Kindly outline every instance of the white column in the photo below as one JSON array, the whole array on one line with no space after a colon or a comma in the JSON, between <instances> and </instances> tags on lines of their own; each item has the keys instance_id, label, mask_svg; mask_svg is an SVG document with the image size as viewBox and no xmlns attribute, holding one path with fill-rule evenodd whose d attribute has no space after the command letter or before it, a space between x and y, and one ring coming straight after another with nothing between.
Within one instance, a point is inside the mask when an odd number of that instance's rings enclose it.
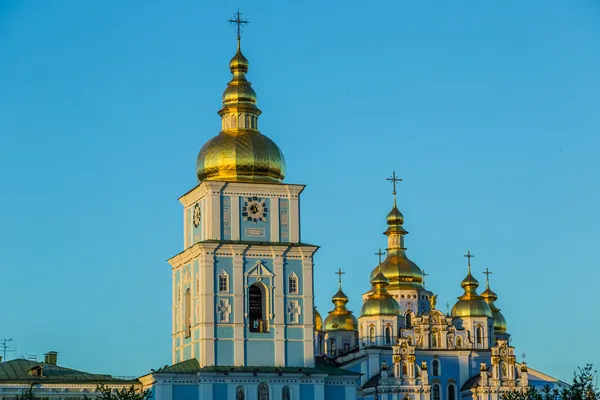
<instances>
[{"instance_id":1,"label":"white column","mask_svg":"<svg viewBox=\"0 0 600 400\"><path fill-rule=\"evenodd\" d=\"M233 256L233 274L230 283L233 295L233 302L232 306L234 313L233 324L234 322L234 366L245 366L245 348L244 343L245 339L244 328L245 330L244 320L244 304L246 300L244 294L244 272L243 268L244 262L244 253L246 246L231 245Z\"/></svg>"},{"instance_id":2,"label":"white column","mask_svg":"<svg viewBox=\"0 0 600 400\"><path fill-rule=\"evenodd\" d=\"M276 250L273 255L273 263L275 279L273 295L274 293L274 311L275 347L275 365L287 366L287 363L285 351L285 329L286 307L284 290L287 277L284 277L283 265L284 263L283 257L276 257L281 256L283 252Z\"/></svg>"},{"instance_id":3,"label":"white column","mask_svg":"<svg viewBox=\"0 0 600 400\"><path fill-rule=\"evenodd\" d=\"M279 229L280 225L279 222L280 218L279 209L279 198L270 198L270 230L271 234L270 241L273 242L280 242L280 234Z\"/></svg>"},{"instance_id":4,"label":"white column","mask_svg":"<svg viewBox=\"0 0 600 400\"><path fill-rule=\"evenodd\" d=\"M292 243L296 243L300 241L300 227L299 204L299 197L289 197L289 233L290 237L289 241Z\"/></svg>"},{"instance_id":5,"label":"white column","mask_svg":"<svg viewBox=\"0 0 600 400\"><path fill-rule=\"evenodd\" d=\"M231 199L230 204L230 216L231 236L231 240L240 240L240 203L239 196L231 195L230 198Z\"/></svg>"},{"instance_id":6,"label":"white column","mask_svg":"<svg viewBox=\"0 0 600 400\"><path fill-rule=\"evenodd\" d=\"M302 268L303 272L302 277L303 289L302 293L303 303L302 311L304 315L304 353L305 367L313 367L315 363L314 350L314 311L313 313L314 305L313 276L313 256L312 249L309 258L303 258L302 262ZM339 342L338 346L343 346L343 344ZM306 255L303 251L303 257Z\"/></svg>"},{"instance_id":7,"label":"white column","mask_svg":"<svg viewBox=\"0 0 600 400\"><path fill-rule=\"evenodd\" d=\"M200 300L201 304L200 311L200 336L199 340L200 344L200 357L199 362L201 367L208 365L214 365L214 318L215 310L214 287L214 264L215 256L212 254L206 254L217 250L215 248L208 248L204 247L201 252L199 259L199 270L202 277L200 289Z\"/></svg>"}]
</instances>

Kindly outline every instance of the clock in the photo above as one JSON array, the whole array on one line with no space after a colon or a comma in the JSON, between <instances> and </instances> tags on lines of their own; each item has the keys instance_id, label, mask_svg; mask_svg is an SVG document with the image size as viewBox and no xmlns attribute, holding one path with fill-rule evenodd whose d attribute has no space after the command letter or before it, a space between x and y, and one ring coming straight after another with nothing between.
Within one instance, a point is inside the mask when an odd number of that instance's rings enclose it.
<instances>
[{"instance_id":1,"label":"clock","mask_svg":"<svg viewBox=\"0 0 600 400\"><path fill-rule=\"evenodd\" d=\"M198 202L197 204L195 204L193 212L193 223L196 228L200 225L201 216L201 212L200 205Z\"/></svg>"},{"instance_id":2,"label":"clock","mask_svg":"<svg viewBox=\"0 0 600 400\"><path fill-rule=\"evenodd\" d=\"M258 222L267 222L267 215L269 210L266 205L266 199L262 199L257 197L248 197L245 201L241 212L243 219L247 221Z\"/></svg>"}]
</instances>

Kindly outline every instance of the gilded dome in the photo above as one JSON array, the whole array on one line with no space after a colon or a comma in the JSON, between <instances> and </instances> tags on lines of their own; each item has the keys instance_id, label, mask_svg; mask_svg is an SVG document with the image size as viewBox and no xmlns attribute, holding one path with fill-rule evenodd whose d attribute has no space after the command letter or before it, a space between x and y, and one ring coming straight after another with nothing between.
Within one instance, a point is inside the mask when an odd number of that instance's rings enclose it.
<instances>
[{"instance_id":1,"label":"gilded dome","mask_svg":"<svg viewBox=\"0 0 600 400\"><path fill-rule=\"evenodd\" d=\"M506 320L501 311L494 303L498 298L497 294L490 289L489 284L489 279L487 279L486 284L486 290L481 293L481 297L486 301L491 310L494 321L494 334L505 334L507 331L507 325Z\"/></svg>"},{"instance_id":2,"label":"gilded dome","mask_svg":"<svg viewBox=\"0 0 600 400\"><path fill-rule=\"evenodd\" d=\"M356 331L358 324L356 318L351 313L345 314L337 314L332 311L327 317L324 322L325 326L325 331L343 330L348 331Z\"/></svg>"},{"instance_id":3,"label":"gilded dome","mask_svg":"<svg viewBox=\"0 0 600 400\"><path fill-rule=\"evenodd\" d=\"M327 331L341 330L350 331L356 331L358 325L357 320L352 313L345 307L349 300L342 290L340 282L340 288L332 298L332 301L336 307L331 311L330 311L324 322L324 330Z\"/></svg>"},{"instance_id":4,"label":"gilded dome","mask_svg":"<svg viewBox=\"0 0 600 400\"><path fill-rule=\"evenodd\" d=\"M285 159L279 147L268 137L257 132L249 131L235 134L222 132L207 142L200 151L197 161L197 174L199 181L209 180L226 181L254 181L281 182L285 175Z\"/></svg>"},{"instance_id":5,"label":"gilded dome","mask_svg":"<svg viewBox=\"0 0 600 400\"><path fill-rule=\"evenodd\" d=\"M464 294L458 298L458 300L453 307L451 313L452 317L487 317L492 318L492 313L488 304L481 296L477 294L476 290L480 283L472 276L469 265L469 270L467 275L461 283L461 286L464 290Z\"/></svg>"},{"instance_id":6,"label":"gilded dome","mask_svg":"<svg viewBox=\"0 0 600 400\"><path fill-rule=\"evenodd\" d=\"M407 257L405 251L401 249L388 249L388 253L386 258L381 265L382 274L390 281L389 288L422 288L423 272L416 264ZM379 265L372 270L370 276L370 280L373 280L379 269Z\"/></svg>"},{"instance_id":7,"label":"gilded dome","mask_svg":"<svg viewBox=\"0 0 600 400\"><path fill-rule=\"evenodd\" d=\"M314 307L314 329L317 331L322 331L323 325L323 321L321 316L316 307Z\"/></svg>"},{"instance_id":8,"label":"gilded dome","mask_svg":"<svg viewBox=\"0 0 600 400\"><path fill-rule=\"evenodd\" d=\"M381 315L396 316L400 313L400 309L399 305L395 298L387 292L386 287L389 283L389 281L380 270L372 280L373 287L367 299L363 304L360 315L361 317L370 316L377 316Z\"/></svg>"},{"instance_id":9,"label":"gilded dome","mask_svg":"<svg viewBox=\"0 0 600 400\"><path fill-rule=\"evenodd\" d=\"M468 300L459 298L453 307L451 313L452 317L492 317L491 311L487 303L482 299L472 299Z\"/></svg>"},{"instance_id":10,"label":"gilded dome","mask_svg":"<svg viewBox=\"0 0 600 400\"><path fill-rule=\"evenodd\" d=\"M417 265L406 256L404 244L404 236L409 233L403 227L404 218L402 214L398 209L396 205L396 196L394 191L394 200L392 209L386 219L388 228L384 233L388 238L387 256L381 264L381 270L384 276L391 281L388 288L395 289L418 289L423 287L423 272ZM372 282L379 269L379 264L372 271L369 277Z\"/></svg>"},{"instance_id":11,"label":"gilded dome","mask_svg":"<svg viewBox=\"0 0 600 400\"><path fill-rule=\"evenodd\" d=\"M256 105L257 95L245 75L248 70L248 61L242 53L238 43L238 50L230 62L230 69L233 76L222 96L222 109L218 112L222 119L222 131L203 146L198 155L196 167L197 176L199 181L211 180L215 181L268 182L283 182L286 166L283 154L279 148L273 141L258 130L258 118L261 112Z\"/></svg>"}]
</instances>

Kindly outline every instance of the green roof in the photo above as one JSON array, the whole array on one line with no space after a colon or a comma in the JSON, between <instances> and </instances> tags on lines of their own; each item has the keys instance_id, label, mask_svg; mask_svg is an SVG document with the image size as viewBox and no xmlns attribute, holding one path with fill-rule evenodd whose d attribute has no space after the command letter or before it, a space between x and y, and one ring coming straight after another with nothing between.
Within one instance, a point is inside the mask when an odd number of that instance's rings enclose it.
<instances>
[{"instance_id":1,"label":"green roof","mask_svg":"<svg viewBox=\"0 0 600 400\"><path fill-rule=\"evenodd\" d=\"M133 384L140 383L136 380L113 378L112 376L103 374L94 374L67 368L51 364L21 359L16 359L0 363L0 383L14 382L15 383L88 383L114 383ZM32 375L30 371L37 367L41 368L41 376Z\"/></svg>"},{"instance_id":2,"label":"green roof","mask_svg":"<svg viewBox=\"0 0 600 400\"><path fill-rule=\"evenodd\" d=\"M286 367L264 366L212 366L200 367L196 359L192 359L162 368L153 373L185 373L214 372L219 373L242 372L294 373L311 374L325 374L339 376L352 376L359 377L361 373L345 370L332 365L323 363L311 368L307 367Z\"/></svg>"}]
</instances>

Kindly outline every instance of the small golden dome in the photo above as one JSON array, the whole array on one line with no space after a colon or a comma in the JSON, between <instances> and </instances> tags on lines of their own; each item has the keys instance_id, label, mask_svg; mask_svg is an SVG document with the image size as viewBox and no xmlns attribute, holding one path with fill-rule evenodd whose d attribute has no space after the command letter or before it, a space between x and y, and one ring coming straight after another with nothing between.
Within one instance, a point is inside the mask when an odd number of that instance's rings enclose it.
<instances>
[{"instance_id":1,"label":"small golden dome","mask_svg":"<svg viewBox=\"0 0 600 400\"><path fill-rule=\"evenodd\" d=\"M279 148L273 141L258 130L258 118L261 112L256 105L256 94L250 83L246 79L245 75L248 70L248 61L241 52L238 41L238 50L230 62L230 70L234 76L223 93L222 100L223 106L219 113L222 119L222 131L203 146L198 155L196 169L198 180L259 182L282 182L285 176L286 163L283 154Z\"/></svg>"},{"instance_id":2,"label":"small golden dome","mask_svg":"<svg viewBox=\"0 0 600 400\"><path fill-rule=\"evenodd\" d=\"M332 302L334 303L335 307L329 314L324 321L325 331L343 330L348 331L353 331L357 330L358 323L351 311L346 308L346 304L348 303L349 299L344 293L341 288L341 281L339 289L332 298Z\"/></svg>"},{"instance_id":3,"label":"small golden dome","mask_svg":"<svg viewBox=\"0 0 600 400\"><path fill-rule=\"evenodd\" d=\"M505 318L500 311L501 311L494 303L498 298L497 294L490 289L489 284L489 274L486 280L486 290L481 293L481 296L486 302L490 308L492 313L492 317L494 320L494 334L505 334L507 331L507 324Z\"/></svg>"},{"instance_id":4,"label":"small golden dome","mask_svg":"<svg viewBox=\"0 0 600 400\"><path fill-rule=\"evenodd\" d=\"M458 300L453 307L451 313L452 317L492 317L492 313L488 304L481 296L477 294L476 290L480 283L473 277L469 266L468 274L461 283L461 286L464 290L464 294L458 298Z\"/></svg>"},{"instance_id":5,"label":"small golden dome","mask_svg":"<svg viewBox=\"0 0 600 400\"><path fill-rule=\"evenodd\" d=\"M317 331L322 331L323 325L323 321L321 316L316 307L314 307L314 329Z\"/></svg>"},{"instance_id":6,"label":"small golden dome","mask_svg":"<svg viewBox=\"0 0 600 400\"><path fill-rule=\"evenodd\" d=\"M386 287L389 283L389 281L384 275L380 269L371 282L373 286L367 299L363 304L360 315L361 317L370 316L377 316L381 315L396 316L400 313L400 309L399 305L395 298L387 292Z\"/></svg>"},{"instance_id":7,"label":"small golden dome","mask_svg":"<svg viewBox=\"0 0 600 400\"><path fill-rule=\"evenodd\" d=\"M403 225L404 222L404 218L402 214L398 209L394 203L394 206L390 213L388 214L387 219L387 223L390 227L393 226L399 226Z\"/></svg>"}]
</instances>

